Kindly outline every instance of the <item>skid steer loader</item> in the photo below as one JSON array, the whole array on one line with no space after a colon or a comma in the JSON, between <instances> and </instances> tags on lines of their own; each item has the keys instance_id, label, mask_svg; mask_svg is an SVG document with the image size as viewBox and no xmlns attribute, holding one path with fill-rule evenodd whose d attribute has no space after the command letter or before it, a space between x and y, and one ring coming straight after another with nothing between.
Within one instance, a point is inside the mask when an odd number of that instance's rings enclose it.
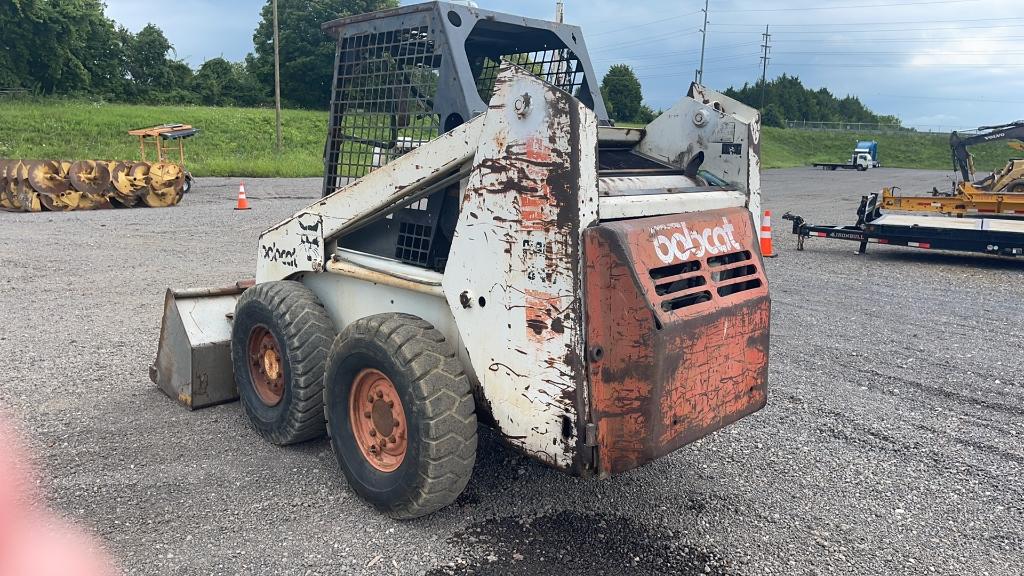
<instances>
[{"instance_id":1,"label":"skid steer loader","mask_svg":"<svg viewBox=\"0 0 1024 576\"><path fill-rule=\"evenodd\" d=\"M167 293L160 348L150 376L167 394L194 408L239 397L255 429L269 441L284 445L327 435L349 484L362 497L391 516L411 519L450 504L467 484L474 464L478 422L493 427L508 446L552 467L577 475L605 477L648 463L762 408L766 404L770 301L753 215L760 213L758 112L696 84L686 97L643 129L616 128L609 123L580 29L439 1L332 21L324 26L338 41L322 198L259 236L254 284Z\"/></svg>"}]
</instances>

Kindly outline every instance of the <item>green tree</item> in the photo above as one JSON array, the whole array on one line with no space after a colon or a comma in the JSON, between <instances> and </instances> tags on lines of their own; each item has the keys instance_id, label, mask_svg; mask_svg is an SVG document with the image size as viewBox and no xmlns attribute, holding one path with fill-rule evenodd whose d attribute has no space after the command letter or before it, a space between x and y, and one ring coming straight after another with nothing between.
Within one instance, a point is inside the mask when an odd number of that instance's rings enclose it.
<instances>
[{"instance_id":1,"label":"green tree","mask_svg":"<svg viewBox=\"0 0 1024 576\"><path fill-rule=\"evenodd\" d=\"M619 64L611 67L602 80L601 92L613 120L629 122L636 121L640 112L642 103L642 90L641 85L635 74L629 66L624 64Z\"/></svg>"},{"instance_id":2,"label":"green tree","mask_svg":"<svg viewBox=\"0 0 1024 576\"><path fill-rule=\"evenodd\" d=\"M104 5L98 0L6 0L0 3L0 86L32 89L46 94L85 92L118 92L123 81L120 64L122 53L114 23L103 15Z\"/></svg>"},{"instance_id":3,"label":"green tree","mask_svg":"<svg viewBox=\"0 0 1024 576\"><path fill-rule=\"evenodd\" d=\"M171 89L172 75L169 65L168 55L174 49L161 30L152 24L148 25L134 35L126 30L122 30L123 40L126 46L126 71L133 82L140 95L145 96L155 90L167 90Z\"/></svg>"},{"instance_id":4,"label":"green tree","mask_svg":"<svg viewBox=\"0 0 1024 576\"><path fill-rule=\"evenodd\" d=\"M215 58L205 62L193 76L191 89L198 101L203 104L213 106L252 106L267 103L257 82L242 63L232 63L222 58Z\"/></svg>"},{"instance_id":5,"label":"green tree","mask_svg":"<svg viewBox=\"0 0 1024 576\"><path fill-rule=\"evenodd\" d=\"M398 6L398 0L278 0L282 99L289 105L307 108L325 108L329 103L335 51L335 42L321 31L321 23L340 17ZM261 20L253 36L255 51L245 61L266 95L272 94L274 78L273 25L272 2L268 0L261 11Z\"/></svg>"},{"instance_id":6,"label":"green tree","mask_svg":"<svg viewBox=\"0 0 1024 576\"><path fill-rule=\"evenodd\" d=\"M763 112L762 119L762 124L768 126L784 128L786 127L785 118L780 108L777 104L773 103L767 106Z\"/></svg>"},{"instance_id":7,"label":"green tree","mask_svg":"<svg viewBox=\"0 0 1024 576\"><path fill-rule=\"evenodd\" d=\"M899 124L899 119L893 116L880 116L875 114L864 105L857 97L849 95L843 98L838 98L825 88L814 90L804 87L799 77L784 74L766 83L763 117L764 125L781 126L788 120L798 120L832 122L851 122ZM753 107L762 107L762 83L758 82L752 85L746 83L740 88L729 88L725 91L726 95Z\"/></svg>"}]
</instances>

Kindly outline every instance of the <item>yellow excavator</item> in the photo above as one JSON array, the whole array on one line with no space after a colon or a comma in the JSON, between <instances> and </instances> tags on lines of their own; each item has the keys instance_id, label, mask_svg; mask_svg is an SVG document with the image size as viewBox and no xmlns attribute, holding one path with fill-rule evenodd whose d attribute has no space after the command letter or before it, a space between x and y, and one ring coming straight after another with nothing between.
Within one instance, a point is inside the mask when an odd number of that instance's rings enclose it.
<instances>
[{"instance_id":1,"label":"yellow excavator","mask_svg":"<svg viewBox=\"0 0 1024 576\"><path fill-rule=\"evenodd\" d=\"M967 149L973 145L1006 140L1012 149L1024 152L1024 120L1002 125L980 127L977 134L963 135L956 132L951 132L950 143L954 167L962 179L950 193L943 193L934 188L931 196L897 196L893 188L883 189L881 207L886 209L917 212L935 212L948 215L959 216L978 214L992 214L1009 217L1024 216L1024 158L1010 159L1006 166L975 182L975 171L973 157Z\"/></svg>"}]
</instances>

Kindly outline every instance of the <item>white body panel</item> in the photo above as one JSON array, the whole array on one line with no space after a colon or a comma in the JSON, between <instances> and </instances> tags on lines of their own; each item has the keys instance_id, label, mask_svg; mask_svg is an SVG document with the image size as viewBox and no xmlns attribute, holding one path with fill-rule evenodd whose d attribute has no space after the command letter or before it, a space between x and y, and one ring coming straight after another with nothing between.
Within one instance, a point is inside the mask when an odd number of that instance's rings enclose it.
<instances>
[{"instance_id":1,"label":"white body panel","mask_svg":"<svg viewBox=\"0 0 1024 576\"><path fill-rule=\"evenodd\" d=\"M500 77L485 123L474 165L480 167L470 177L443 282L445 294L500 433L515 447L552 466L570 468L576 451L577 394L582 391L583 321L580 298L582 283L581 229L597 219L596 145L597 119L593 113L576 100L519 72L511 77Z\"/></svg>"},{"instance_id":2,"label":"white body panel","mask_svg":"<svg viewBox=\"0 0 1024 576\"><path fill-rule=\"evenodd\" d=\"M346 230L350 230L411 200L431 181L458 169L474 155L481 126L480 119L475 119L435 139L428 148L417 148L409 152L398 161L387 164L310 206L298 214L263 233L259 239L260 256L257 260L256 281L260 283L287 278L299 272L322 272L326 253L325 241Z\"/></svg>"},{"instance_id":3,"label":"white body panel","mask_svg":"<svg viewBox=\"0 0 1024 576\"><path fill-rule=\"evenodd\" d=\"M737 191L715 191L713 192L698 192L601 197L599 203L599 211L601 219L609 220L692 212L731 207L744 207L747 203L747 195Z\"/></svg>"},{"instance_id":4,"label":"white body panel","mask_svg":"<svg viewBox=\"0 0 1024 576\"><path fill-rule=\"evenodd\" d=\"M747 206L757 223L760 218L760 143L759 112L712 90L695 84L691 86L691 97L684 98L649 124L646 128L646 135L637 146L637 152L682 169L700 152L705 153L702 168L731 183L747 195Z\"/></svg>"}]
</instances>

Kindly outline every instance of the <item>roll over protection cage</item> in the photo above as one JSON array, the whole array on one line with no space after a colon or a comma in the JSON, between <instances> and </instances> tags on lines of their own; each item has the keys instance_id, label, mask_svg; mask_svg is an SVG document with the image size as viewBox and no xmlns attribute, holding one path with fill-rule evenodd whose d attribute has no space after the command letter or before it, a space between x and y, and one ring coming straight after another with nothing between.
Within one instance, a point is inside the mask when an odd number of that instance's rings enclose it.
<instances>
[{"instance_id":1,"label":"roll over protection cage","mask_svg":"<svg viewBox=\"0 0 1024 576\"><path fill-rule=\"evenodd\" d=\"M577 97L597 115L600 124L610 124L580 27L527 18L446 2L429 2L338 19L325 23L322 28L337 41L325 159L324 196L485 111L493 91L498 69L503 59L523 67L541 79Z\"/></svg>"}]
</instances>

